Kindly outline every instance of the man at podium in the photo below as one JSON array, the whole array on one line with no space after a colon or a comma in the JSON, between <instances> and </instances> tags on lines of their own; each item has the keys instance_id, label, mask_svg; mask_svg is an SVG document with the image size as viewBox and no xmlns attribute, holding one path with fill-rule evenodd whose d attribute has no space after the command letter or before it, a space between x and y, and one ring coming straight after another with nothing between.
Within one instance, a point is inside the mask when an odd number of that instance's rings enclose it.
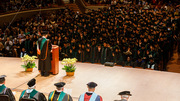
<instances>
[{"instance_id":1,"label":"man at podium","mask_svg":"<svg viewBox=\"0 0 180 101\"><path fill-rule=\"evenodd\" d=\"M48 33L49 32L45 32L41 33L42 35L42 37L38 39L37 48L37 52L39 60L38 70L40 71L42 76L49 76L49 72L51 69L51 51L52 47L51 43L49 39L47 39Z\"/></svg>"}]
</instances>

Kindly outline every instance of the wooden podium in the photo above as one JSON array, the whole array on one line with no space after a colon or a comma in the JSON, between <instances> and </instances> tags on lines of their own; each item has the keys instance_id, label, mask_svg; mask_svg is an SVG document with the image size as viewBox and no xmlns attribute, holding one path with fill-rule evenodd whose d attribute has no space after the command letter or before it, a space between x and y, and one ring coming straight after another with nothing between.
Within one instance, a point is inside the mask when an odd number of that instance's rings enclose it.
<instances>
[{"instance_id":1,"label":"wooden podium","mask_svg":"<svg viewBox=\"0 0 180 101\"><path fill-rule=\"evenodd\" d=\"M55 45L52 45L52 56L51 67L51 71L49 71L53 74L58 74L59 72L59 46Z\"/></svg>"}]
</instances>

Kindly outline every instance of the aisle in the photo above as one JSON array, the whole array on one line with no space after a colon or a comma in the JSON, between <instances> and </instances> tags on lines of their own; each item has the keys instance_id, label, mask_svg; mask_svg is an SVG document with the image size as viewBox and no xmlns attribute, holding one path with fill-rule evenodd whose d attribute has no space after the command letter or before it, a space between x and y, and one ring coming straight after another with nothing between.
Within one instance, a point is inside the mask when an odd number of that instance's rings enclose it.
<instances>
[{"instance_id":1,"label":"aisle","mask_svg":"<svg viewBox=\"0 0 180 101\"><path fill-rule=\"evenodd\" d=\"M180 57L178 57L178 53L177 50L175 50L172 58L168 63L167 66L168 72L171 72L180 73Z\"/></svg>"}]
</instances>

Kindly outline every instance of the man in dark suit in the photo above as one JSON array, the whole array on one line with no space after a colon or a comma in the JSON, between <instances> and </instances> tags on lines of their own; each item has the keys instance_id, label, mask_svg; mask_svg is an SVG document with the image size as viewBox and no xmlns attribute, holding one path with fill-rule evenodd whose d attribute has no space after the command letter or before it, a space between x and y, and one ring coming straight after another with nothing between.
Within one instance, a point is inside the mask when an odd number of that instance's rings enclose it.
<instances>
[{"instance_id":1,"label":"man in dark suit","mask_svg":"<svg viewBox=\"0 0 180 101\"><path fill-rule=\"evenodd\" d=\"M5 85L5 79L6 75L1 75L0 78L0 95L8 95L10 99L10 101L16 101L14 96L10 88L7 88Z\"/></svg>"},{"instance_id":2,"label":"man in dark suit","mask_svg":"<svg viewBox=\"0 0 180 101\"><path fill-rule=\"evenodd\" d=\"M41 75L44 76L49 76L49 72L51 69L51 52L52 46L49 40L48 38L47 40L47 33L43 33L42 36L43 34L42 38L39 38L38 41L37 48L37 52L39 59L39 63L38 70L42 71L41 72Z\"/></svg>"}]
</instances>

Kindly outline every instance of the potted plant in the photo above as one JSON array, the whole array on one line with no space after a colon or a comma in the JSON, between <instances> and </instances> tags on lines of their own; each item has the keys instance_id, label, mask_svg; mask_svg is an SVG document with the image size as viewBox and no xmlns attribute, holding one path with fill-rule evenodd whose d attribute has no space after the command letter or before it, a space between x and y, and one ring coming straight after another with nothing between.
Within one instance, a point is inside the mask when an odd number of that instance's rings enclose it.
<instances>
[{"instance_id":1,"label":"potted plant","mask_svg":"<svg viewBox=\"0 0 180 101\"><path fill-rule=\"evenodd\" d=\"M76 69L75 64L77 60L76 58L64 58L61 63L63 66L64 64L64 68L61 68L66 71L66 75L69 76L74 76L74 73Z\"/></svg>"},{"instance_id":2,"label":"potted plant","mask_svg":"<svg viewBox=\"0 0 180 101\"><path fill-rule=\"evenodd\" d=\"M21 58L24 63L24 65L20 65L24 68L25 68L25 71L28 72L32 72L33 68L37 68L36 64L34 63L36 62L34 62L37 57L36 56L32 56L32 57L28 55L25 55L22 57Z\"/></svg>"}]
</instances>

